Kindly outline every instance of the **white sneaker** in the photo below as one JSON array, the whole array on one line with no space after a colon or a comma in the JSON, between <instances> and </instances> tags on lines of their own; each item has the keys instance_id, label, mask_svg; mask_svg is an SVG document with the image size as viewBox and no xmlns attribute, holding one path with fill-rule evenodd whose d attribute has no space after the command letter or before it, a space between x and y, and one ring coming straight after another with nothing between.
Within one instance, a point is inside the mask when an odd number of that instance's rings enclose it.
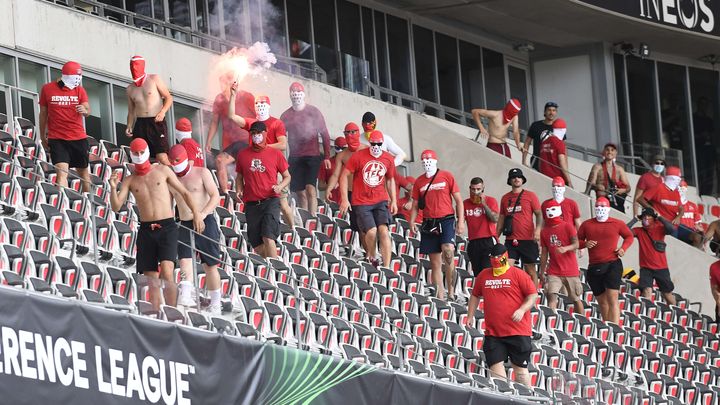
<instances>
[{"instance_id":1,"label":"white sneaker","mask_svg":"<svg viewBox=\"0 0 720 405\"><path fill-rule=\"evenodd\" d=\"M191 293L190 289L182 289L179 295L178 300L178 305L181 305L185 307L194 307L197 305L195 301L192 297L192 293Z\"/></svg>"},{"instance_id":2,"label":"white sneaker","mask_svg":"<svg viewBox=\"0 0 720 405\"><path fill-rule=\"evenodd\" d=\"M221 303L216 303L218 304L211 304L208 308L208 313L212 316L221 316L222 314L222 307Z\"/></svg>"}]
</instances>

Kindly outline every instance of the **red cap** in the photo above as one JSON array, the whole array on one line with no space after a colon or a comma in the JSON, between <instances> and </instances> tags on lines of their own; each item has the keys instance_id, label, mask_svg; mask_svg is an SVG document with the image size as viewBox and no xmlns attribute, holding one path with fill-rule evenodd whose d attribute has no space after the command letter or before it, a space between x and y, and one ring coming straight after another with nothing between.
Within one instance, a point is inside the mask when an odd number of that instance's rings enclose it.
<instances>
[{"instance_id":1,"label":"red cap","mask_svg":"<svg viewBox=\"0 0 720 405\"><path fill-rule=\"evenodd\" d=\"M334 142L334 146L339 147L347 147L347 141L344 137L340 136L340 137L335 138Z\"/></svg>"},{"instance_id":2,"label":"red cap","mask_svg":"<svg viewBox=\"0 0 720 405\"><path fill-rule=\"evenodd\" d=\"M144 139L140 138L135 138L130 143L130 150L133 152L137 153L142 152L149 147L147 143Z\"/></svg>"},{"instance_id":3,"label":"red cap","mask_svg":"<svg viewBox=\"0 0 720 405\"><path fill-rule=\"evenodd\" d=\"M425 149L421 154L421 160L428 159L433 159L438 160L438 157L435 151L430 149Z\"/></svg>"},{"instance_id":4,"label":"red cap","mask_svg":"<svg viewBox=\"0 0 720 405\"><path fill-rule=\"evenodd\" d=\"M369 138L369 142L372 143L383 143L384 141L384 137L381 131L377 130L375 130L370 134Z\"/></svg>"},{"instance_id":5,"label":"red cap","mask_svg":"<svg viewBox=\"0 0 720 405\"><path fill-rule=\"evenodd\" d=\"M187 132L191 132L192 130L192 125L191 121L187 118L183 117L178 120L175 127L177 131Z\"/></svg>"},{"instance_id":6,"label":"red cap","mask_svg":"<svg viewBox=\"0 0 720 405\"><path fill-rule=\"evenodd\" d=\"M558 118L553 122L552 127L555 129L563 129L567 128L567 126L565 120L561 118Z\"/></svg>"},{"instance_id":7,"label":"red cap","mask_svg":"<svg viewBox=\"0 0 720 405\"><path fill-rule=\"evenodd\" d=\"M297 82L293 82L290 86L289 91L294 92L292 91L300 92L302 91L303 92L305 91L304 87L301 83Z\"/></svg>"},{"instance_id":8,"label":"red cap","mask_svg":"<svg viewBox=\"0 0 720 405\"><path fill-rule=\"evenodd\" d=\"M680 177L681 175L681 171L679 167L675 166L671 166L666 169L666 176L676 176Z\"/></svg>"},{"instance_id":9,"label":"red cap","mask_svg":"<svg viewBox=\"0 0 720 405\"><path fill-rule=\"evenodd\" d=\"M255 103L259 103L260 102L264 103L271 104L270 101L269 97L266 95L260 95L255 98Z\"/></svg>"},{"instance_id":10,"label":"red cap","mask_svg":"<svg viewBox=\"0 0 720 405\"><path fill-rule=\"evenodd\" d=\"M177 161L181 162L188 159L187 152L184 146L179 144L175 144L169 151L168 156L171 163L175 163Z\"/></svg>"},{"instance_id":11,"label":"red cap","mask_svg":"<svg viewBox=\"0 0 720 405\"><path fill-rule=\"evenodd\" d=\"M688 187L688 186L687 182L683 179L682 181L681 179L680 186L681 187Z\"/></svg>"},{"instance_id":12,"label":"red cap","mask_svg":"<svg viewBox=\"0 0 720 405\"><path fill-rule=\"evenodd\" d=\"M346 124L344 128L344 132L351 131L358 131L359 133L359 128L354 122L350 122Z\"/></svg>"},{"instance_id":13,"label":"red cap","mask_svg":"<svg viewBox=\"0 0 720 405\"><path fill-rule=\"evenodd\" d=\"M566 184L564 178L560 176L556 176L558 177L554 177L552 181L552 186L557 186L562 187L566 186Z\"/></svg>"},{"instance_id":14,"label":"red cap","mask_svg":"<svg viewBox=\"0 0 720 405\"><path fill-rule=\"evenodd\" d=\"M63 75L81 75L82 73L82 69L80 64L76 62L72 61L67 61L63 66L61 71Z\"/></svg>"},{"instance_id":15,"label":"red cap","mask_svg":"<svg viewBox=\"0 0 720 405\"><path fill-rule=\"evenodd\" d=\"M599 197L596 201L595 206L598 207L596 206L610 207L610 203L608 199L605 197Z\"/></svg>"}]
</instances>

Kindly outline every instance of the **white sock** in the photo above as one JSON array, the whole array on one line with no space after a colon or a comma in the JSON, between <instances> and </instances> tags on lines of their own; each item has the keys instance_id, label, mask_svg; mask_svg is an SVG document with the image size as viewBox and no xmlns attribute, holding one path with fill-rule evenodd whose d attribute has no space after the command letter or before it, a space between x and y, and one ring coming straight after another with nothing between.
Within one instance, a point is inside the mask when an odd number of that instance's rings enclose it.
<instances>
[{"instance_id":1,"label":"white sock","mask_svg":"<svg viewBox=\"0 0 720 405\"><path fill-rule=\"evenodd\" d=\"M211 305L220 304L221 296L221 289L216 289L218 290L209 290Z\"/></svg>"},{"instance_id":2,"label":"white sock","mask_svg":"<svg viewBox=\"0 0 720 405\"><path fill-rule=\"evenodd\" d=\"M184 280L179 283L179 288L183 294L187 293L189 294L190 293L193 286L189 281Z\"/></svg>"}]
</instances>

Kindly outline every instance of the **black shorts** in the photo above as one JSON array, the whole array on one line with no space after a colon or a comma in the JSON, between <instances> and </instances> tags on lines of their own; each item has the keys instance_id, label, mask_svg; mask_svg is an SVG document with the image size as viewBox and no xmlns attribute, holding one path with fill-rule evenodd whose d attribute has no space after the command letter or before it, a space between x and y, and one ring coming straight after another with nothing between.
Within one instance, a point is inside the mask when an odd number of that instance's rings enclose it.
<instances>
[{"instance_id":1,"label":"black shorts","mask_svg":"<svg viewBox=\"0 0 720 405\"><path fill-rule=\"evenodd\" d=\"M204 220L205 228L201 236L195 235L195 247L200 253L201 263L211 266L219 264L221 253L219 246L220 234L219 228L217 222L212 214L208 214ZM178 259L194 258L191 249L190 229L193 229L193 221L181 221L182 226L179 230L179 240L177 252L178 252Z\"/></svg>"},{"instance_id":2,"label":"black shorts","mask_svg":"<svg viewBox=\"0 0 720 405\"><path fill-rule=\"evenodd\" d=\"M623 269L622 260L618 259L614 261L600 264L589 265L586 274L586 280L592 291L595 296L598 296L602 294L608 289L619 290Z\"/></svg>"},{"instance_id":3,"label":"black shorts","mask_svg":"<svg viewBox=\"0 0 720 405\"><path fill-rule=\"evenodd\" d=\"M280 202L279 198L269 198L269 199L253 202L245 202L245 211L247 222L248 239L254 249L263 244L263 238L273 239L277 239L280 233Z\"/></svg>"},{"instance_id":4,"label":"black shorts","mask_svg":"<svg viewBox=\"0 0 720 405\"><path fill-rule=\"evenodd\" d=\"M67 163L70 168L78 168L83 169L88 167L89 157L89 143L87 138L83 139L70 141L57 139L48 139L48 145L50 148L50 156L53 164L63 163Z\"/></svg>"},{"instance_id":5,"label":"black shorts","mask_svg":"<svg viewBox=\"0 0 720 405\"><path fill-rule=\"evenodd\" d=\"M539 256L540 256L538 244L533 240L517 240L517 246L515 246L514 240L505 240L505 246L508 251L508 255L510 259L516 260L520 259L523 265L528 264L534 264L539 263Z\"/></svg>"},{"instance_id":6,"label":"black shorts","mask_svg":"<svg viewBox=\"0 0 720 405\"><path fill-rule=\"evenodd\" d=\"M163 261L175 261L177 256L178 236L178 228L173 217L172 218L149 222L141 222L138 232L137 239L137 273L142 274L146 271L158 271L158 264Z\"/></svg>"},{"instance_id":7,"label":"black shorts","mask_svg":"<svg viewBox=\"0 0 720 405\"><path fill-rule=\"evenodd\" d=\"M451 244L455 245L455 238L456 230L455 232L456 218L452 215L444 219L437 219L440 226L440 233L438 234L421 233L420 238L420 253L426 254L437 253L441 253L443 244ZM425 219L426 221L432 219Z\"/></svg>"},{"instance_id":8,"label":"black shorts","mask_svg":"<svg viewBox=\"0 0 720 405\"><path fill-rule=\"evenodd\" d=\"M392 220L387 201L383 201L373 205L353 205L352 208L355 212L357 227L362 232L366 232L381 225L388 225Z\"/></svg>"},{"instance_id":9,"label":"black shorts","mask_svg":"<svg viewBox=\"0 0 720 405\"><path fill-rule=\"evenodd\" d=\"M492 247L497 243L495 237L485 237L487 238L482 238L470 240L467 247L467 252L472 266L472 270L475 277L485 268L490 268L490 252Z\"/></svg>"},{"instance_id":10,"label":"black shorts","mask_svg":"<svg viewBox=\"0 0 720 405\"><path fill-rule=\"evenodd\" d=\"M231 144L222 151L222 152L227 154L233 158L234 159L236 159L239 152L244 149L248 146L248 143L243 141L236 141Z\"/></svg>"},{"instance_id":11,"label":"black shorts","mask_svg":"<svg viewBox=\"0 0 720 405\"><path fill-rule=\"evenodd\" d=\"M532 348L531 337L516 335L504 337L485 336L483 344L483 350L487 365L491 366L500 362L504 362L509 358L512 364L519 367L527 368L529 364Z\"/></svg>"},{"instance_id":12,"label":"black shorts","mask_svg":"<svg viewBox=\"0 0 720 405\"><path fill-rule=\"evenodd\" d=\"M169 149L168 140L168 135L167 126L165 121L160 122L156 122L154 117L137 117L133 129L133 137L144 139L148 144L150 156L154 158L159 153L168 153Z\"/></svg>"},{"instance_id":13,"label":"black shorts","mask_svg":"<svg viewBox=\"0 0 720 405\"><path fill-rule=\"evenodd\" d=\"M671 279L669 269L658 269L656 270L644 268L640 268L640 278L638 284L639 289L652 288L653 286L653 280L657 281L660 292L667 293L674 291L674 284Z\"/></svg>"},{"instance_id":14,"label":"black shorts","mask_svg":"<svg viewBox=\"0 0 720 405\"><path fill-rule=\"evenodd\" d=\"M315 186L317 181L320 165L323 160L323 156L301 156L297 157L289 156L289 170L291 177L290 190L293 192L301 191L305 190L306 185L311 185Z\"/></svg>"}]
</instances>

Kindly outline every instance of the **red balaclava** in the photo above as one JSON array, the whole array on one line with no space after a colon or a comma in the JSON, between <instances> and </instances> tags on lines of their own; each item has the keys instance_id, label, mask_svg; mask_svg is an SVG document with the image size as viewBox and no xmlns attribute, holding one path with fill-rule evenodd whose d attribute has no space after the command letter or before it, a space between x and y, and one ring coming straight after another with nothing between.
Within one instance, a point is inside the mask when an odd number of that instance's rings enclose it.
<instances>
[{"instance_id":1,"label":"red balaclava","mask_svg":"<svg viewBox=\"0 0 720 405\"><path fill-rule=\"evenodd\" d=\"M507 102L506 106L502 110L504 124L508 123L520 112L521 108L521 102L517 99L513 98Z\"/></svg>"},{"instance_id":2,"label":"red balaclava","mask_svg":"<svg viewBox=\"0 0 720 405\"><path fill-rule=\"evenodd\" d=\"M178 177L182 177L186 175L189 171L191 167L187 154L186 148L182 145L178 144L172 147L169 151L168 156L173 170Z\"/></svg>"},{"instance_id":3,"label":"red balaclava","mask_svg":"<svg viewBox=\"0 0 720 405\"><path fill-rule=\"evenodd\" d=\"M131 159L134 164L134 174L142 176L148 173L151 169L151 165L149 159L150 155L149 148L147 143L144 139L140 138L135 138L130 144L131 155ZM136 156L137 152L141 154L140 156Z\"/></svg>"},{"instance_id":4,"label":"red balaclava","mask_svg":"<svg viewBox=\"0 0 720 405\"><path fill-rule=\"evenodd\" d=\"M562 222L562 208L560 204L556 200L552 199L547 201L544 205L543 215L545 224L550 226L554 226Z\"/></svg>"},{"instance_id":5,"label":"red balaclava","mask_svg":"<svg viewBox=\"0 0 720 405\"><path fill-rule=\"evenodd\" d=\"M141 87L146 79L147 75L145 71L145 60L142 56L136 55L131 58L130 63L130 69L134 84L139 87Z\"/></svg>"},{"instance_id":6,"label":"red balaclava","mask_svg":"<svg viewBox=\"0 0 720 405\"><path fill-rule=\"evenodd\" d=\"M360 146L360 136L359 127L355 123L351 122L345 125L344 132L345 138L347 142L348 148L350 151L354 152L358 150Z\"/></svg>"}]
</instances>

